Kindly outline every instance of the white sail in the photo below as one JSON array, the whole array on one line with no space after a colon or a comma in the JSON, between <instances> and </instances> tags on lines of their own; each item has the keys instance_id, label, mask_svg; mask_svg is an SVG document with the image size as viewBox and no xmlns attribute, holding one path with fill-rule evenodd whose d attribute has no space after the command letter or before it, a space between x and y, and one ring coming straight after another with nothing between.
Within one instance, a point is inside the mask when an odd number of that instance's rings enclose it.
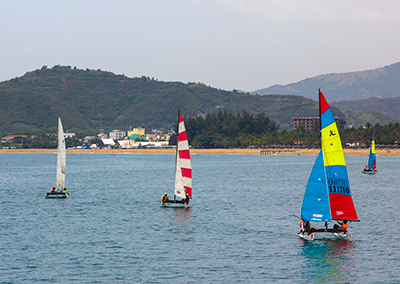
<instances>
[{"instance_id":1,"label":"white sail","mask_svg":"<svg viewBox=\"0 0 400 284\"><path fill-rule=\"evenodd\" d=\"M62 190L65 188L65 184L66 162L66 146L65 142L64 133L61 120L62 119L58 118L58 144L57 165L57 171L56 184L57 190Z\"/></svg>"}]
</instances>

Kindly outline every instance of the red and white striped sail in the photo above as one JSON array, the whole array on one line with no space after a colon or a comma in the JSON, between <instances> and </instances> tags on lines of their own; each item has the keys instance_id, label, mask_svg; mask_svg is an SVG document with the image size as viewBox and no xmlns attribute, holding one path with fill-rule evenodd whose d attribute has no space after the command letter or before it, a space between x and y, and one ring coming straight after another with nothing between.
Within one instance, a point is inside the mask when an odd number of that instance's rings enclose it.
<instances>
[{"instance_id":1,"label":"red and white striped sail","mask_svg":"<svg viewBox=\"0 0 400 284\"><path fill-rule=\"evenodd\" d=\"M178 131L177 151L176 158L176 166L175 183L175 187L174 194L182 199L186 199L186 192L191 199L192 195L192 171L190 155L189 147L185 125L179 110L178 120L179 118Z\"/></svg>"}]
</instances>

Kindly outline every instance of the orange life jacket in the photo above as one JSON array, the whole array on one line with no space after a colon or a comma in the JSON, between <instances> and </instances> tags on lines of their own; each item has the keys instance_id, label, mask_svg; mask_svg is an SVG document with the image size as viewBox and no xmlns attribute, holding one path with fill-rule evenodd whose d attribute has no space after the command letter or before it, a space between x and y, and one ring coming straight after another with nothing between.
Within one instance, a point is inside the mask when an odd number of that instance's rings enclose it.
<instances>
[{"instance_id":1,"label":"orange life jacket","mask_svg":"<svg viewBox=\"0 0 400 284\"><path fill-rule=\"evenodd\" d=\"M162 199L162 201L167 201L168 200L168 196L166 195L164 195Z\"/></svg>"},{"instance_id":2,"label":"orange life jacket","mask_svg":"<svg viewBox=\"0 0 400 284\"><path fill-rule=\"evenodd\" d=\"M348 224L346 223L342 223L341 228L340 226L339 230L346 231L348 227Z\"/></svg>"},{"instance_id":3,"label":"orange life jacket","mask_svg":"<svg viewBox=\"0 0 400 284\"><path fill-rule=\"evenodd\" d=\"M302 220L300 220L299 228L302 230L304 230L304 221Z\"/></svg>"}]
</instances>

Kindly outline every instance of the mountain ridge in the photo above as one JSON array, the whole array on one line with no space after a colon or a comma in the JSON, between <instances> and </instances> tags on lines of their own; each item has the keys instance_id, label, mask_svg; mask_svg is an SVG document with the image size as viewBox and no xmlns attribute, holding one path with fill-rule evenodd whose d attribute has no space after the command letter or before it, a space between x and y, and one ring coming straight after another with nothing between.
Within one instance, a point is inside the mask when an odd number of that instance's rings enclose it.
<instances>
[{"instance_id":1,"label":"mountain ridge","mask_svg":"<svg viewBox=\"0 0 400 284\"><path fill-rule=\"evenodd\" d=\"M400 96L400 61L390 65L370 70L341 73L335 73L320 75L311 78L307 78L297 82L284 85L274 85L270 87L261 89L251 92L251 94L257 94L261 95L272 94L284 94L299 95L316 100L318 94L316 90L320 89L325 94L329 96L331 101L344 101L365 99L370 97L389 98Z\"/></svg>"}]
</instances>

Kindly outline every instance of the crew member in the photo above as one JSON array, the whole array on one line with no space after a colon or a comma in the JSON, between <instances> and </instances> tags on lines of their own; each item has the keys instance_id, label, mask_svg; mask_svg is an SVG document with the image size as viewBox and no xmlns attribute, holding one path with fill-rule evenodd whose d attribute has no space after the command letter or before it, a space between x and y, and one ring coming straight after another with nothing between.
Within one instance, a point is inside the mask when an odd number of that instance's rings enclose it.
<instances>
[{"instance_id":1,"label":"crew member","mask_svg":"<svg viewBox=\"0 0 400 284\"><path fill-rule=\"evenodd\" d=\"M303 219L301 219L299 225L300 230L303 234L305 230L304 226L304 222Z\"/></svg>"},{"instance_id":2,"label":"crew member","mask_svg":"<svg viewBox=\"0 0 400 284\"><path fill-rule=\"evenodd\" d=\"M186 200L185 198L184 203L189 204L190 200L190 198L187 192L186 195Z\"/></svg>"},{"instance_id":3,"label":"crew member","mask_svg":"<svg viewBox=\"0 0 400 284\"><path fill-rule=\"evenodd\" d=\"M162 197L162 201L164 202L168 201L167 191Z\"/></svg>"},{"instance_id":4,"label":"crew member","mask_svg":"<svg viewBox=\"0 0 400 284\"><path fill-rule=\"evenodd\" d=\"M55 192L55 187L52 187L50 191L51 192Z\"/></svg>"},{"instance_id":5,"label":"crew member","mask_svg":"<svg viewBox=\"0 0 400 284\"><path fill-rule=\"evenodd\" d=\"M347 231L348 227L347 220L343 220L343 222L342 222L338 220L337 222L341 225L339 227L336 223L334 226L334 229L337 229L341 231Z\"/></svg>"}]
</instances>

